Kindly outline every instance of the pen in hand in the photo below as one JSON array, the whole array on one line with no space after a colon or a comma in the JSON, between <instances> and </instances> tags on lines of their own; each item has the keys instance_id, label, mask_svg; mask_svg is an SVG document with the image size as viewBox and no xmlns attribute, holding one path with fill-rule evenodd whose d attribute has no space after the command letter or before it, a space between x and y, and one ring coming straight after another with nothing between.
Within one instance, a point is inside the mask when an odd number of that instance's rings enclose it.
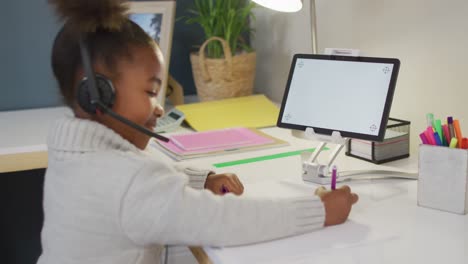
<instances>
[{"instance_id":1,"label":"pen in hand","mask_svg":"<svg viewBox=\"0 0 468 264\"><path fill-rule=\"evenodd\" d=\"M223 184L221 187L221 193L224 194L229 193L229 189Z\"/></svg>"},{"instance_id":2,"label":"pen in hand","mask_svg":"<svg viewBox=\"0 0 468 264\"><path fill-rule=\"evenodd\" d=\"M331 186L330 186L331 191L336 190L337 171L337 168L335 164L332 168L331 182ZM316 189L315 194L319 196L319 197L323 197L327 192L325 187L323 186L321 186ZM350 187L345 187L348 188Z\"/></svg>"},{"instance_id":3,"label":"pen in hand","mask_svg":"<svg viewBox=\"0 0 468 264\"><path fill-rule=\"evenodd\" d=\"M336 165L333 165L332 169L331 186L331 190L335 190L336 188L337 171L337 169Z\"/></svg>"}]
</instances>

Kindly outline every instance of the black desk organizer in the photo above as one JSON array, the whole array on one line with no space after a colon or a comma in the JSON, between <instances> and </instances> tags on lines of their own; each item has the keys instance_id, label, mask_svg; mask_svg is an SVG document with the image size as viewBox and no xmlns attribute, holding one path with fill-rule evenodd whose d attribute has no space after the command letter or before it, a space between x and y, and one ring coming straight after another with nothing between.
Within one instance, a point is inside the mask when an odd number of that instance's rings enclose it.
<instances>
[{"instance_id":1,"label":"black desk organizer","mask_svg":"<svg viewBox=\"0 0 468 264\"><path fill-rule=\"evenodd\" d=\"M375 156L375 145L381 142L370 141L371 147L371 159L351 154L351 143L353 139L350 139L346 145L346 155L377 164L380 164L392 161L409 157L410 139L410 121L403 120L394 118L389 118L387 125L387 130L392 130L400 132L408 133L408 145L406 153L402 155L399 155L385 159L377 160Z\"/></svg>"}]
</instances>

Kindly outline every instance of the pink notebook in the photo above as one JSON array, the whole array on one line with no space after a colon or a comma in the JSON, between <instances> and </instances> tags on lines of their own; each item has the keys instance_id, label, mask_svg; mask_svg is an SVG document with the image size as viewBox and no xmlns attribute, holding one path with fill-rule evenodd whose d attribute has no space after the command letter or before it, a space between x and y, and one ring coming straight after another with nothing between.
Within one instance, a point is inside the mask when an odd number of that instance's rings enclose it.
<instances>
[{"instance_id":1,"label":"pink notebook","mask_svg":"<svg viewBox=\"0 0 468 264\"><path fill-rule=\"evenodd\" d=\"M234 128L232 129L227 129L210 131L194 133L187 134L175 135L171 137L171 141L180 148L186 151L191 151L227 147L233 147L246 144L255 140L250 130L243 128Z\"/></svg>"},{"instance_id":2,"label":"pink notebook","mask_svg":"<svg viewBox=\"0 0 468 264\"><path fill-rule=\"evenodd\" d=\"M189 133L171 136L169 142L158 141L158 143L171 152L180 155L200 154L205 153L228 150L243 147L255 146L269 144L276 141L272 138L263 136L255 132L248 128L232 128L228 129Z\"/></svg>"}]
</instances>

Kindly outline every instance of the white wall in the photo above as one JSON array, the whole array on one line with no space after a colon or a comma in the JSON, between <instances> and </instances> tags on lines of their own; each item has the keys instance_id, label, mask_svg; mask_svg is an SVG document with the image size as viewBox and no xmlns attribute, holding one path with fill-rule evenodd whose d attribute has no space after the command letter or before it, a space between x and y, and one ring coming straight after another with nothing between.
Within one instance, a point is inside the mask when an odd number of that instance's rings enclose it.
<instances>
[{"instance_id":1,"label":"white wall","mask_svg":"<svg viewBox=\"0 0 468 264\"><path fill-rule=\"evenodd\" d=\"M318 46L320 53L327 47L356 48L361 50L363 56L392 57L401 59L401 67L390 116L411 121L411 136L412 154L416 154L419 141L418 133L425 128L425 113L430 112L441 118L451 115L460 120L463 131L468 134L468 0L316 0L318 36ZM256 36L253 43L258 54L256 85L256 91L267 94L273 101L281 102L292 57L295 53L310 52L309 0L304 0L305 7L299 12L291 14L279 13L259 7L254 11L257 17L255 24Z\"/></svg>"}]
</instances>

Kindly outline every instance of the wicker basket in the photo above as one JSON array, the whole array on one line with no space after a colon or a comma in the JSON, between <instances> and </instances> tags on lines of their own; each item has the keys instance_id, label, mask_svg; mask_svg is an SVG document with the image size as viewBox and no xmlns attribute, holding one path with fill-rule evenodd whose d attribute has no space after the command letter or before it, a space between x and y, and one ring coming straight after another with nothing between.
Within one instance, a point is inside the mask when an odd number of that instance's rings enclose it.
<instances>
[{"instance_id":1,"label":"wicker basket","mask_svg":"<svg viewBox=\"0 0 468 264\"><path fill-rule=\"evenodd\" d=\"M255 75L256 52L238 54L232 57L230 48L228 44L224 39L217 37L211 37L203 43L198 53L192 53L190 57L195 84L200 101L207 101L233 97L252 95ZM225 58L215 59L205 57L205 48L209 42L214 40L221 41Z\"/></svg>"}]
</instances>

